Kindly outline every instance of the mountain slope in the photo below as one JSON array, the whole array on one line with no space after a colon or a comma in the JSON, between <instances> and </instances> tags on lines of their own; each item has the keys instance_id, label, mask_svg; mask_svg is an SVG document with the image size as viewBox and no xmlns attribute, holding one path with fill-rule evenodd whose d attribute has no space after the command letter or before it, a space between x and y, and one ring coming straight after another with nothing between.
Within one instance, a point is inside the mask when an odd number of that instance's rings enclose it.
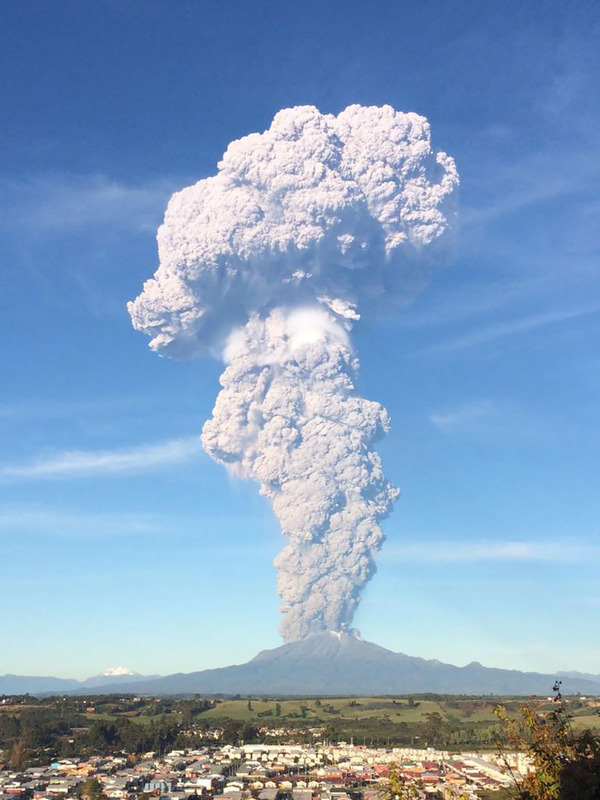
<instances>
[{"instance_id":1,"label":"mountain slope","mask_svg":"<svg viewBox=\"0 0 600 800\"><path fill-rule=\"evenodd\" d=\"M181 673L157 679L133 682L127 685L128 693L160 695L197 693L202 694L338 695L372 695L428 692L445 693L521 695L550 693L556 676L483 667L476 662L460 667L392 652L373 643L367 642L350 633L322 633L270 650L263 651L246 664L185 674ZM562 689L566 693L600 693L598 684L584 679L564 676ZM108 685L94 690L100 692L124 691L121 685Z\"/></svg>"},{"instance_id":2,"label":"mountain slope","mask_svg":"<svg viewBox=\"0 0 600 800\"><path fill-rule=\"evenodd\" d=\"M121 692L123 685L144 680L154 679L160 676L144 676L130 672L116 674L109 670L108 672L79 681L75 679L65 679L48 676L20 676L9 674L0 676L0 695L43 694L58 694L70 692L77 689L81 689L83 693L93 693L96 688L110 684L113 688L118 686Z\"/></svg>"},{"instance_id":3,"label":"mountain slope","mask_svg":"<svg viewBox=\"0 0 600 800\"><path fill-rule=\"evenodd\" d=\"M20 676L9 674L0 676L0 695L6 695L63 693L75 688L80 685L79 681L72 679L63 679L50 676Z\"/></svg>"},{"instance_id":4,"label":"mountain slope","mask_svg":"<svg viewBox=\"0 0 600 800\"><path fill-rule=\"evenodd\" d=\"M576 671L563 671L557 673L561 679L565 677L572 679L582 679L596 683L600 683L600 674L596 674L584 673Z\"/></svg>"}]
</instances>

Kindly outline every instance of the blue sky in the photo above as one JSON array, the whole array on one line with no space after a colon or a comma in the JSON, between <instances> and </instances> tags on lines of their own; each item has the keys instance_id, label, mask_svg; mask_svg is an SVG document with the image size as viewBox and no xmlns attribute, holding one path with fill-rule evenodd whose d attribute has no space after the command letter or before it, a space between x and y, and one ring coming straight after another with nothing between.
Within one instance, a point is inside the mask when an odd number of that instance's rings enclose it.
<instances>
[{"instance_id":1,"label":"blue sky","mask_svg":"<svg viewBox=\"0 0 600 800\"><path fill-rule=\"evenodd\" d=\"M230 139L265 129L278 109L307 102L333 114L354 102L414 110L430 118L435 145L455 156L461 175L461 228L455 260L405 312L358 337L362 393L386 405L394 427L379 447L388 476L404 493L385 529L388 539L355 621L365 638L397 651L463 664L475 659L488 665L536 670L579 669L600 672L600 651L595 634L600 607L599 374L599 68L600 9L594 2L353 2L129 1L96 3L9 0L2 4L0 206L1 311L0 482L0 562L2 566L2 640L0 672L83 677L120 664L146 674L188 671L242 661L280 643L273 559L282 541L271 511L252 485L233 481L200 450L197 438L217 393L220 364L209 360L178 362L157 358L131 326L125 306L157 266L155 231L171 191L211 174Z\"/></svg>"}]
</instances>

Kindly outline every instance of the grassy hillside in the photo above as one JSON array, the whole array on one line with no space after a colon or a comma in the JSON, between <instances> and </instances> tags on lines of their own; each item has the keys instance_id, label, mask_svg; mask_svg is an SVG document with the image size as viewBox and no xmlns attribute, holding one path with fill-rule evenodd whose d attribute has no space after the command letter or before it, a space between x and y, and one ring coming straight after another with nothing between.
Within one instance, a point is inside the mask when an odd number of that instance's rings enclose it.
<instances>
[{"instance_id":1,"label":"grassy hillside","mask_svg":"<svg viewBox=\"0 0 600 800\"><path fill-rule=\"evenodd\" d=\"M203 720L227 718L240 721L257 723L277 716L282 719L304 719L308 721L355 720L387 720L391 723L406 723L425 722L430 714L436 713L449 722L494 724L497 720L493 710L500 704L515 712L524 700L520 698L503 698L441 697L437 699L422 699L418 697L375 698L371 697L274 700L257 699L247 700L220 700L215 707L203 713ZM600 714L592 712L586 704L579 708L573 706L570 710L578 727L600 728ZM545 707L549 710L553 707L549 704Z\"/></svg>"}]
</instances>

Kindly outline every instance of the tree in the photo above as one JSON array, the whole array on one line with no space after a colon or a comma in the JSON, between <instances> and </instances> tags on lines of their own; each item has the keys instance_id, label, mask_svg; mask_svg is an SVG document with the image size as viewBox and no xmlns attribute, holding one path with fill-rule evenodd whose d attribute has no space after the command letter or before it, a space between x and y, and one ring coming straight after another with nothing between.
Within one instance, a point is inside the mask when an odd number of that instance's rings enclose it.
<instances>
[{"instance_id":1,"label":"tree","mask_svg":"<svg viewBox=\"0 0 600 800\"><path fill-rule=\"evenodd\" d=\"M27 763L26 750L24 741L21 739L14 743L11 750L9 760L9 765L12 770L19 771L25 768Z\"/></svg>"},{"instance_id":2,"label":"tree","mask_svg":"<svg viewBox=\"0 0 600 800\"><path fill-rule=\"evenodd\" d=\"M380 796L380 800L418 800L421 794L421 786L419 782L411 781L401 772L397 765L393 764L390 768L389 773L389 783L382 792Z\"/></svg>"},{"instance_id":3,"label":"tree","mask_svg":"<svg viewBox=\"0 0 600 800\"><path fill-rule=\"evenodd\" d=\"M451 733L451 725L437 712L431 712L426 714L426 721L423 728L423 735L428 745L432 746L445 745Z\"/></svg>"},{"instance_id":4,"label":"tree","mask_svg":"<svg viewBox=\"0 0 600 800\"><path fill-rule=\"evenodd\" d=\"M80 783L78 790L79 797L83 800L106 800L106 796L103 791L102 786L98 780L94 778L90 778Z\"/></svg>"},{"instance_id":5,"label":"tree","mask_svg":"<svg viewBox=\"0 0 600 800\"><path fill-rule=\"evenodd\" d=\"M232 744L236 745L242 742L251 742L256 740L257 736L257 731L255 727L250 724L239 721L228 719L223 726L223 731L221 737L221 741L226 744Z\"/></svg>"},{"instance_id":6,"label":"tree","mask_svg":"<svg viewBox=\"0 0 600 800\"><path fill-rule=\"evenodd\" d=\"M554 688L555 694L553 710L546 712L541 711L542 704L523 704L520 709L520 716L515 719L509 717L502 706L495 711L503 726L505 747L526 753L531 760L532 770L524 777L518 776L508 767L515 781L514 797L524 800L600 800L600 738L588 730L577 732L573 730L568 712L560 693L560 687L558 682Z\"/></svg>"}]
</instances>

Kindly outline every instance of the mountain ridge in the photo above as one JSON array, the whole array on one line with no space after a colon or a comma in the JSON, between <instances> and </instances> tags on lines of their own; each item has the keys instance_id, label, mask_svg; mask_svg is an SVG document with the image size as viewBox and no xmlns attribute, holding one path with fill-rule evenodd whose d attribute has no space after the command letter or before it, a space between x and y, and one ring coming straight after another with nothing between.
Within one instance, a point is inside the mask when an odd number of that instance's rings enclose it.
<instances>
[{"instance_id":1,"label":"mountain ridge","mask_svg":"<svg viewBox=\"0 0 600 800\"><path fill-rule=\"evenodd\" d=\"M361 639L355 631L321 633L271 649L261 651L246 663L188 673L182 673L130 682L125 685L113 681L93 688L96 694L122 693L148 695L204 694L209 695L317 695L396 695L412 693L526 695L549 695L558 675L486 667L475 661L462 667L394 652L378 645ZM585 678L562 676L564 693L600 694L600 685ZM79 686L66 690L72 694L87 694L91 687Z\"/></svg>"},{"instance_id":2,"label":"mountain ridge","mask_svg":"<svg viewBox=\"0 0 600 800\"><path fill-rule=\"evenodd\" d=\"M123 686L135 681L155 679L162 676L154 675L146 676L130 672L126 674L107 674L101 673L82 680L66 678L59 678L52 676L26 676L11 674L0 675L0 696L4 695L70 693L79 688L92 690L110 683L112 687L117 687L122 691Z\"/></svg>"},{"instance_id":3,"label":"mountain ridge","mask_svg":"<svg viewBox=\"0 0 600 800\"><path fill-rule=\"evenodd\" d=\"M583 672L575 671L560 671L556 674L561 678L566 677L568 678L588 680L589 681L600 684L600 674L595 674Z\"/></svg>"}]
</instances>

